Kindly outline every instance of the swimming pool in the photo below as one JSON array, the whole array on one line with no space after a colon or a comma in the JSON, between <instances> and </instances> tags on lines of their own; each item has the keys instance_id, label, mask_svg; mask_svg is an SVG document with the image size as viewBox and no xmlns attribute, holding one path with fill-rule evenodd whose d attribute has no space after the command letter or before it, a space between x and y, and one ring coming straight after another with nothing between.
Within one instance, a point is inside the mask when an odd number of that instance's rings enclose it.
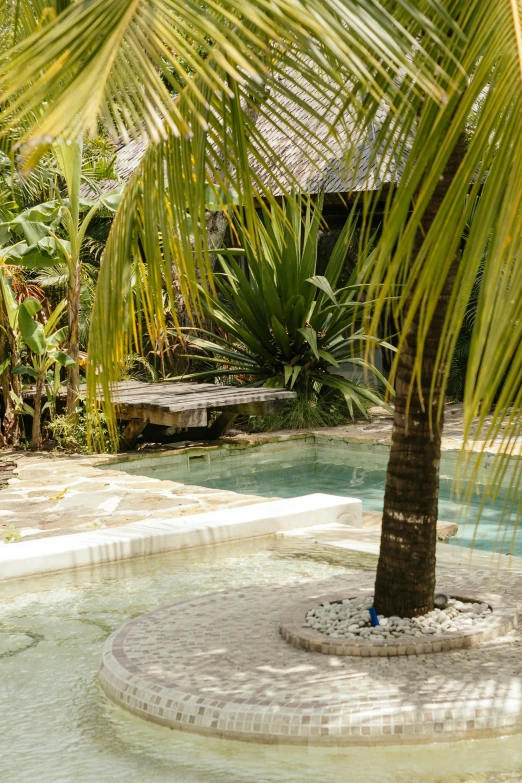
<instances>
[{"instance_id":1,"label":"swimming pool","mask_svg":"<svg viewBox=\"0 0 522 783\"><path fill-rule=\"evenodd\" d=\"M152 609L212 591L277 582L288 585L308 579L319 580L342 574L367 572L375 568L376 559L369 555L324 549L309 541L297 542L272 538L191 550L5 583L0 604L0 780L4 783L262 783L297 783L319 779L324 783L503 783L521 781L518 772L522 767L522 737L417 746L330 748L259 745L178 732L138 719L109 701L100 688L97 673L102 646L108 635L130 619Z\"/></svg>"},{"instance_id":2,"label":"swimming pool","mask_svg":"<svg viewBox=\"0 0 522 783\"><path fill-rule=\"evenodd\" d=\"M203 450L193 449L185 453L162 456L150 456L112 466L133 473L189 484L268 497L293 497L318 492L362 498L364 510L382 511L389 447L379 444L371 445L348 443L338 441L326 442L312 438L276 442L245 449L222 448ZM505 493L501 491L496 502L485 504L478 528L476 522L481 504L481 485L476 485L476 493L472 502L464 503L458 501L452 479L455 474L457 457L454 451L442 455L439 503L439 519L459 524L459 534L449 542L454 545L522 556L522 530L518 530L516 513L500 523ZM486 473L489 467L487 459L483 468Z\"/></svg>"}]
</instances>

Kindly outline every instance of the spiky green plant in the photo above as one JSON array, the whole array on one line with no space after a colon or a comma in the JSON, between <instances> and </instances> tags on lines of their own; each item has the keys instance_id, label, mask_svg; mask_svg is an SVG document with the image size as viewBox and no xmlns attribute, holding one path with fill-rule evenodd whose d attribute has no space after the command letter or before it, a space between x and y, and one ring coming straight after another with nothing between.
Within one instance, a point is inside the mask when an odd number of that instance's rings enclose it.
<instances>
[{"instance_id":1,"label":"spiky green plant","mask_svg":"<svg viewBox=\"0 0 522 783\"><path fill-rule=\"evenodd\" d=\"M240 383L302 389L307 395L324 387L342 394L352 417L356 411L366 416L366 403L383 404L382 397L367 384L340 375L342 367L354 369L391 388L378 370L358 355L365 352L368 342L375 346L381 342L366 335L363 328L353 329L353 313L362 290L360 281L365 268L355 270L347 284L338 290L337 286L354 232L353 219L348 219L336 242L324 274L317 275L317 250L322 218L322 198L315 201L293 194L283 200L282 209L274 207L269 216L255 218L256 241L242 226L238 227L239 248L218 250L220 272L215 275L217 294L204 299L202 306L207 317L223 334L197 328L195 337L189 329L188 344L203 353L188 355L208 366L184 377L188 379L233 378Z\"/></svg>"}]
</instances>

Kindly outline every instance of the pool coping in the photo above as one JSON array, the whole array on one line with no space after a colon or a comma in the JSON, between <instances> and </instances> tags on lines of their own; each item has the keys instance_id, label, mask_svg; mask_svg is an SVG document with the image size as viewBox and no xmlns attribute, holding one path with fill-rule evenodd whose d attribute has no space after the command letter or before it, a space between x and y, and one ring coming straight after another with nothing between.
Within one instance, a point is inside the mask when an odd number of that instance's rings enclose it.
<instances>
[{"instance_id":1,"label":"pool coping","mask_svg":"<svg viewBox=\"0 0 522 783\"><path fill-rule=\"evenodd\" d=\"M0 546L0 581L129 559L171 551L269 535L284 531L336 522L362 528L362 500L352 498L316 493L295 498L274 500L233 508L228 508L187 516L142 521L116 527Z\"/></svg>"}]
</instances>

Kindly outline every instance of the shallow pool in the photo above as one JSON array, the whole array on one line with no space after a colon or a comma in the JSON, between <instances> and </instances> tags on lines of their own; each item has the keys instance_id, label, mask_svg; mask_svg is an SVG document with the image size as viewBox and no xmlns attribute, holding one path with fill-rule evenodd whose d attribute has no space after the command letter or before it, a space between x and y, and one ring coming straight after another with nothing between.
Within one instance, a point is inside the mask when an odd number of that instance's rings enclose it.
<instances>
[{"instance_id":1,"label":"shallow pool","mask_svg":"<svg viewBox=\"0 0 522 783\"><path fill-rule=\"evenodd\" d=\"M444 745L347 749L262 746L179 733L142 721L109 702L98 685L97 670L104 639L128 619L154 608L214 590L260 584L322 578L375 568L375 558L276 539L265 539L141 559L3 584L0 602L0 780L4 783L301 783L318 780L322 783L499 783L522 780L522 737Z\"/></svg>"},{"instance_id":2,"label":"shallow pool","mask_svg":"<svg viewBox=\"0 0 522 783\"><path fill-rule=\"evenodd\" d=\"M269 497L291 497L318 492L362 498L364 510L382 511L388 454L387 446L371 446L339 442L325 444L311 440L291 440L242 450L217 449L162 457L149 457L118 465L121 469L134 473L191 484ZM457 500L452 478L456 471L456 454L447 454L442 457L439 503L439 519L459 524L459 534L450 541L456 545L522 556L522 527L518 531L518 519L515 513L501 521L505 492L501 491L497 502L485 504L478 528L476 523L481 505L480 485L476 485L476 494L473 501L466 503Z\"/></svg>"}]
</instances>

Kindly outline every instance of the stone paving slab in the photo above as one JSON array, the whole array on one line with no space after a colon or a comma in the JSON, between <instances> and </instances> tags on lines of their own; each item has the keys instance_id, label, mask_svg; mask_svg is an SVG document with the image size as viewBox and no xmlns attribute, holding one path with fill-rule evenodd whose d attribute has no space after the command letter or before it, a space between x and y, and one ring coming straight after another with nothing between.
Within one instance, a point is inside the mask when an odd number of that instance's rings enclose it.
<instances>
[{"instance_id":1,"label":"stone paving slab","mask_svg":"<svg viewBox=\"0 0 522 783\"><path fill-rule=\"evenodd\" d=\"M198 454L219 452L223 448L240 452L254 446L274 444L274 448L283 448L288 440L327 446L330 454L335 445L342 449L343 444L357 443L368 451L367 459L380 459L385 466L391 435L392 419L385 411L377 412L371 420L333 428L236 435L224 438L221 443L204 444L187 442L164 448L124 454L97 455L36 454L25 452L5 452L5 458L18 463L17 472L0 495L0 538L13 528L24 540L86 531L138 522L148 519L183 516L259 502L263 502L266 498L160 480L127 473L121 469L124 463L136 464L151 458L169 461L173 454L193 453L195 449ZM442 442L443 456L440 469L454 476L458 451L462 445L462 406L447 405L445 435ZM522 439L514 445L514 454L522 454ZM491 460L496 449L493 444L487 457ZM477 449L482 446L478 442L471 447Z\"/></svg>"},{"instance_id":2,"label":"stone paving slab","mask_svg":"<svg viewBox=\"0 0 522 783\"><path fill-rule=\"evenodd\" d=\"M282 609L300 600L312 600L326 593L345 589L348 594L361 587L371 587L374 576L360 574L291 586L276 585L213 593L140 616L113 633L104 646L100 672L101 684L111 699L138 716L173 728L231 738L268 743L327 744L340 745L451 741L522 732L522 636L519 629L477 647L438 653L382 658L341 657L300 650L288 644L278 632ZM451 585L456 594L487 594L496 575L492 572L440 568L439 582ZM522 570L503 575L498 593L518 602L522 594Z\"/></svg>"},{"instance_id":3,"label":"stone paving slab","mask_svg":"<svg viewBox=\"0 0 522 783\"><path fill-rule=\"evenodd\" d=\"M265 502L267 498L146 477L104 467L107 458L93 457L49 456L23 454L17 457L18 467L17 473L0 495L0 540L3 530L14 528L22 533L20 540L24 541L58 535L84 532L149 520L179 517Z\"/></svg>"},{"instance_id":4,"label":"stone paving slab","mask_svg":"<svg viewBox=\"0 0 522 783\"><path fill-rule=\"evenodd\" d=\"M357 421L331 428L247 434L239 432L230 437L224 437L225 441L241 442L255 444L284 438L301 438L313 436L368 444L391 444L391 437L393 422L393 415L381 407L370 408L370 421ZM445 405L445 418L441 445L442 451L460 451L464 443L464 423L463 406L460 402ZM467 443L466 448L471 451L481 451L484 447L489 454L496 454L504 451L505 445L501 443L503 438L499 437L485 447L485 441L478 438ZM522 456L522 436L509 443L509 453L516 457ZM487 426L491 421L491 416L487 416L485 420ZM477 434L474 427L472 436Z\"/></svg>"}]
</instances>

